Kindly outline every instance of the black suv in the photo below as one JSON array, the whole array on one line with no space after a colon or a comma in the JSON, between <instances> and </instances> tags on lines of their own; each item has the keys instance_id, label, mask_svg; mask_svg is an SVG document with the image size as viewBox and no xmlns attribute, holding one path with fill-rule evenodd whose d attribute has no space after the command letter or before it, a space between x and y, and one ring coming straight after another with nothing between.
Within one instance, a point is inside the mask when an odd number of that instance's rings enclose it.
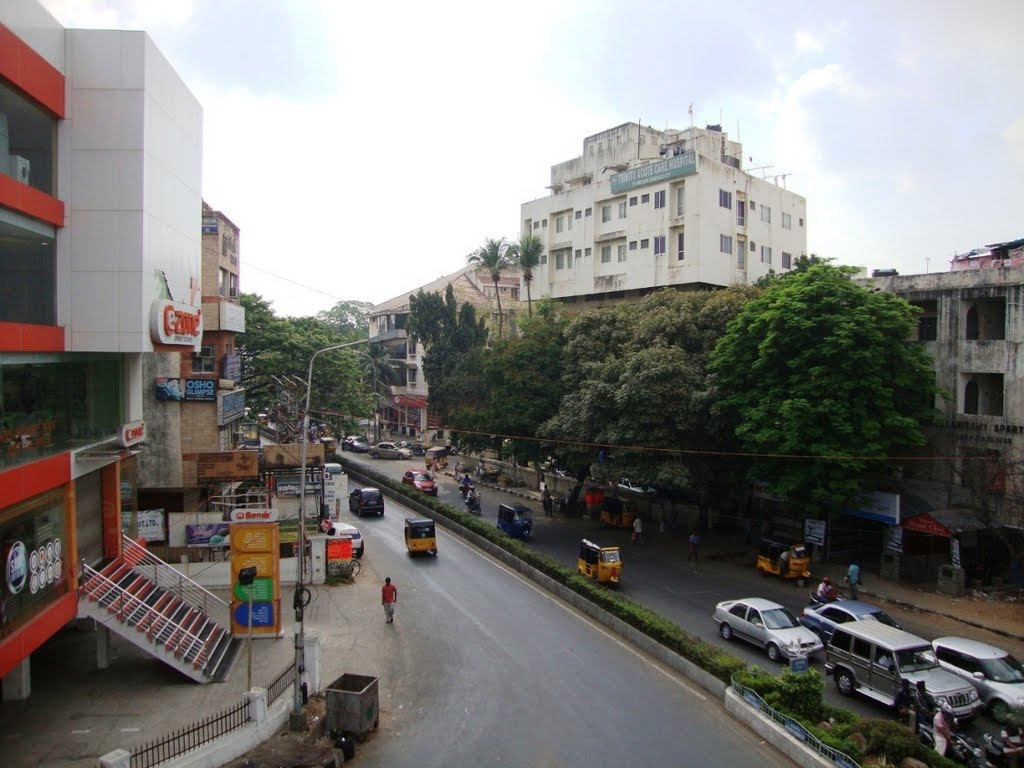
<instances>
[{"instance_id":1,"label":"black suv","mask_svg":"<svg viewBox=\"0 0 1024 768\"><path fill-rule=\"evenodd\" d=\"M382 517L384 516L384 499L382 494L379 489L375 488L354 489L349 496L349 510L361 517L366 513L372 513Z\"/></svg>"}]
</instances>

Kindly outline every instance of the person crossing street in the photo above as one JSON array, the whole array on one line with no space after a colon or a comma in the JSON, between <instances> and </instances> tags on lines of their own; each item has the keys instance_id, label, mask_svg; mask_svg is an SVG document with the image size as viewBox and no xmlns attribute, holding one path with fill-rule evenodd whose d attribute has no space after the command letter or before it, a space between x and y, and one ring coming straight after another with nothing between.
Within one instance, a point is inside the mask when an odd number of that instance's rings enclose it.
<instances>
[{"instance_id":1,"label":"person crossing street","mask_svg":"<svg viewBox=\"0 0 1024 768\"><path fill-rule=\"evenodd\" d=\"M386 623L393 623L395 607L398 593L397 587L393 585L390 577L386 577L385 582L382 588L382 602L384 609L386 619Z\"/></svg>"}]
</instances>

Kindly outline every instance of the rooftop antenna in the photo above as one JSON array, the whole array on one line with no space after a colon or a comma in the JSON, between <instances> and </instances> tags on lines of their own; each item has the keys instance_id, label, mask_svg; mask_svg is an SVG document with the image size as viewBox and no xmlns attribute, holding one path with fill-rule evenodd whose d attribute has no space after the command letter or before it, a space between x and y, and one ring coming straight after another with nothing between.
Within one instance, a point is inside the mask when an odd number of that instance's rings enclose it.
<instances>
[{"instance_id":1,"label":"rooftop antenna","mask_svg":"<svg viewBox=\"0 0 1024 768\"><path fill-rule=\"evenodd\" d=\"M640 157L640 141L641 143L642 118L638 118L638 126L637 149L637 159L641 158Z\"/></svg>"},{"instance_id":2,"label":"rooftop antenna","mask_svg":"<svg viewBox=\"0 0 1024 768\"><path fill-rule=\"evenodd\" d=\"M689 108L688 113L689 111L690 127L692 130L693 126L693 103L692 100L689 104Z\"/></svg>"},{"instance_id":3,"label":"rooftop antenna","mask_svg":"<svg viewBox=\"0 0 1024 768\"><path fill-rule=\"evenodd\" d=\"M926 269L926 274L928 274L930 270L930 264L931 258L929 257L925 257Z\"/></svg>"}]
</instances>

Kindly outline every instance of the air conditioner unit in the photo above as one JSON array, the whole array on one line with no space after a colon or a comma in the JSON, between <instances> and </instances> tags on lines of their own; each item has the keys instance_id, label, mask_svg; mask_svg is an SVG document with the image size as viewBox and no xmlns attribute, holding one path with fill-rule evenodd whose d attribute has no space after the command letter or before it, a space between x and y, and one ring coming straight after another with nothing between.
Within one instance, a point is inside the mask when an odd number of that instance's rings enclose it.
<instances>
[{"instance_id":1,"label":"air conditioner unit","mask_svg":"<svg viewBox=\"0 0 1024 768\"><path fill-rule=\"evenodd\" d=\"M10 155L10 175L23 184L28 184L30 177L30 161L23 157L15 155Z\"/></svg>"}]
</instances>

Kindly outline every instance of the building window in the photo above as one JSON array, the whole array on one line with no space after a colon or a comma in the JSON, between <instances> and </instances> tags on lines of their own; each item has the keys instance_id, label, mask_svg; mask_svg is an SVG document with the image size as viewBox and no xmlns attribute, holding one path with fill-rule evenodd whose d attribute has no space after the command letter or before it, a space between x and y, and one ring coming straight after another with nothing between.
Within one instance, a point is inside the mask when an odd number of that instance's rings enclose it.
<instances>
[{"instance_id":1,"label":"building window","mask_svg":"<svg viewBox=\"0 0 1024 768\"><path fill-rule=\"evenodd\" d=\"M641 239L640 244L640 248L643 249L647 249L649 246L649 239Z\"/></svg>"},{"instance_id":2,"label":"building window","mask_svg":"<svg viewBox=\"0 0 1024 768\"><path fill-rule=\"evenodd\" d=\"M772 264L772 248L765 246L761 246L761 262L770 265Z\"/></svg>"},{"instance_id":3,"label":"building window","mask_svg":"<svg viewBox=\"0 0 1024 768\"><path fill-rule=\"evenodd\" d=\"M783 212L782 215L782 228L786 230L791 230L791 214Z\"/></svg>"},{"instance_id":4,"label":"building window","mask_svg":"<svg viewBox=\"0 0 1024 768\"><path fill-rule=\"evenodd\" d=\"M684 232L679 232L677 235L677 260L684 260L684 247L685 241Z\"/></svg>"},{"instance_id":5,"label":"building window","mask_svg":"<svg viewBox=\"0 0 1024 768\"><path fill-rule=\"evenodd\" d=\"M575 213L575 219L579 220L582 216L583 212L582 210L576 210Z\"/></svg>"},{"instance_id":6,"label":"building window","mask_svg":"<svg viewBox=\"0 0 1024 768\"><path fill-rule=\"evenodd\" d=\"M654 208L657 209L666 207L666 191L663 190L655 192L654 197Z\"/></svg>"},{"instance_id":7,"label":"building window","mask_svg":"<svg viewBox=\"0 0 1024 768\"><path fill-rule=\"evenodd\" d=\"M586 208L585 211L585 216L587 217L591 217L592 215L592 208Z\"/></svg>"},{"instance_id":8,"label":"building window","mask_svg":"<svg viewBox=\"0 0 1024 768\"><path fill-rule=\"evenodd\" d=\"M610 221L612 217L611 214L611 205L603 205L601 208L601 220L603 224Z\"/></svg>"},{"instance_id":9,"label":"building window","mask_svg":"<svg viewBox=\"0 0 1024 768\"><path fill-rule=\"evenodd\" d=\"M666 251L666 236L663 235L659 236L655 236L654 241L654 254L657 255L664 254Z\"/></svg>"},{"instance_id":10,"label":"building window","mask_svg":"<svg viewBox=\"0 0 1024 768\"><path fill-rule=\"evenodd\" d=\"M804 220L801 216L798 221L799 221L799 226L802 228L804 225Z\"/></svg>"},{"instance_id":11,"label":"building window","mask_svg":"<svg viewBox=\"0 0 1024 768\"><path fill-rule=\"evenodd\" d=\"M556 253L556 270L560 270L564 269L565 265L564 260L564 252L560 251Z\"/></svg>"},{"instance_id":12,"label":"building window","mask_svg":"<svg viewBox=\"0 0 1024 768\"><path fill-rule=\"evenodd\" d=\"M761 210L761 222L771 224L771 211L770 207L762 205Z\"/></svg>"},{"instance_id":13,"label":"building window","mask_svg":"<svg viewBox=\"0 0 1024 768\"><path fill-rule=\"evenodd\" d=\"M745 269L746 265L746 250L744 241L740 240L737 240L736 264L738 269Z\"/></svg>"},{"instance_id":14,"label":"building window","mask_svg":"<svg viewBox=\"0 0 1024 768\"><path fill-rule=\"evenodd\" d=\"M540 255L540 264L542 265L546 265L547 263L547 254L545 253Z\"/></svg>"},{"instance_id":15,"label":"building window","mask_svg":"<svg viewBox=\"0 0 1024 768\"><path fill-rule=\"evenodd\" d=\"M732 210L732 193L728 191L720 189L719 192L719 201L720 207Z\"/></svg>"},{"instance_id":16,"label":"building window","mask_svg":"<svg viewBox=\"0 0 1024 768\"><path fill-rule=\"evenodd\" d=\"M557 233L563 232L564 224L562 215L556 218L556 224L555 228Z\"/></svg>"},{"instance_id":17,"label":"building window","mask_svg":"<svg viewBox=\"0 0 1024 768\"><path fill-rule=\"evenodd\" d=\"M934 316L930 317L923 317L918 320L918 341L933 341L937 340L937 317Z\"/></svg>"},{"instance_id":18,"label":"building window","mask_svg":"<svg viewBox=\"0 0 1024 768\"><path fill-rule=\"evenodd\" d=\"M629 198L629 206L636 206L638 203L638 198L635 196L633 196Z\"/></svg>"},{"instance_id":19,"label":"building window","mask_svg":"<svg viewBox=\"0 0 1024 768\"><path fill-rule=\"evenodd\" d=\"M590 258L592 254L592 249L590 248L585 248L584 253L584 254L586 258Z\"/></svg>"},{"instance_id":20,"label":"building window","mask_svg":"<svg viewBox=\"0 0 1024 768\"><path fill-rule=\"evenodd\" d=\"M750 200L749 203L749 210L753 212L756 208L754 200Z\"/></svg>"},{"instance_id":21,"label":"building window","mask_svg":"<svg viewBox=\"0 0 1024 768\"><path fill-rule=\"evenodd\" d=\"M575 258L577 262L582 258L582 253L581 249L576 249L575 252Z\"/></svg>"},{"instance_id":22,"label":"building window","mask_svg":"<svg viewBox=\"0 0 1024 768\"><path fill-rule=\"evenodd\" d=\"M757 251L757 247L755 242L754 241L750 241L749 246L749 250L754 253L756 254Z\"/></svg>"},{"instance_id":23,"label":"building window","mask_svg":"<svg viewBox=\"0 0 1024 768\"><path fill-rule=\"evenodd\" d=\"M676 216L683 216L685 213L685 184L680 184L676 190Z\"/></svg>"},{"instance_id":24,"label":"building window","mask_svg":"<svg viewBox=\"0 0 1024 768\"><path fill-rule=\"evenodd\" d=\"M630 241L629 244L629 250L636 250L637 248L637 241Z\"/></svg>"},{"instance_id":25,"label":"building window","mask_svg":"<svg viewBox=\"0 0 1024 768\"><path fill-rule=\"evenodd\" d=\"M540 223L539 221L535 221L533 224L533 228L534 230L538 230L540 227Z\"/></svg>"},{"instance_id":26,"label":"building window","mask_svg":"<svg viewBox=\"0 0 1024 768\"><path fill-rule=\"evenodd\" d=\"M611 245L606 245L601 247L601 263L611 263Z\"/></svg>"},{"instance_id":27,"label":"building window","mask_svg":"<svg viewBox=\"0 0 1024 768\"><path fill-rule=\"evenodd\" d=\"M728 254L732 254L732 243L733 239L732 236L728 236L723 234L724 235L720 235L720 252Z\"/></svg>"},{"instance_id":28,"label":"building window","mask_svg":"<svg viewBox=\"0 0 1024 768\"><path fill-rule=\"evenodd\" d=\"M791 253L786 252L782 252L782 259L781 264L782 268L787 269L791 269L791 264L792 260Z\"/></svg>"},{"instance_id":29,"label":"building window","mask_svg":"<svg viewBox=\"0 0 1024 768\"><path fill-rule=\"evenodd\" d=\"M417 382L417 370L414 368L409 368L407 374L408 382L409 386L415 386Z\"/></svg>"},{"instance_id":30,"label":"building window","mask_svg":"<svg viewBox=\"0 0 1024 768\"><path fill-rule=\"evenodd\" d=\"M566 215L567 224L567 228L570 232L571 231L573 227L573 217L571 213Z\"/></svg>"},{"instance_id":31,"label":"building window","mask_svg":"<svg viewBox=\"0 0 1024 768\"><path fill-rule=\"evenodd\" d=\"M201 346L199 353L192 356L192 371L195 373L216 373L216 362L214 348L211 346Z\"/></svg>"},{"instance_id":32,"label":"building window","mask_svg":"<svg viewBox=\"0 0 1024 768\"><path fill-rule=\"evenodd\" d=\"M737 218L737 226L741 227L745 227L746 209L746 203L742 200L737 200L736 208Z\"/></svg>"},{"instance_id":33,"label":"building window","mask_svg":"<svg viewBox=\"0 0 1024 768\"><path fill-rule=\"evenodd\" d=\"M625 244L621 244L617 246L617 257L619 263L627 261L627 250Z\"/></svg>"},{"instance_id":34,"label":"building window","mask_svg":"<svg viewBox=\"0 0 1024 768\"><path fill-rule=\"evenodd\" d=\"M626 218L627 214L627 203L625 200L618 203L618 219Z\"/></svg>"},{"instance_id":35,"label":"building window","mask_svg":"<svg viewBox=\"0 0 1024 768\"><path fill-rule=\"evenodd\" d=\"M542 222L542 228L547 228L548 224L548 220L547 219L543 219Z\"/></svg>"},{"instance_id":36,"label":"building window","mask_svg":"<svg viewBox=\"0 0 1024 768\"><path fill-rule=\"evenodd\" d=\"M641 197L641 203L648 203L650 200L650 195L648 194L642 194Z\"/></svg>"}]
</instances>

